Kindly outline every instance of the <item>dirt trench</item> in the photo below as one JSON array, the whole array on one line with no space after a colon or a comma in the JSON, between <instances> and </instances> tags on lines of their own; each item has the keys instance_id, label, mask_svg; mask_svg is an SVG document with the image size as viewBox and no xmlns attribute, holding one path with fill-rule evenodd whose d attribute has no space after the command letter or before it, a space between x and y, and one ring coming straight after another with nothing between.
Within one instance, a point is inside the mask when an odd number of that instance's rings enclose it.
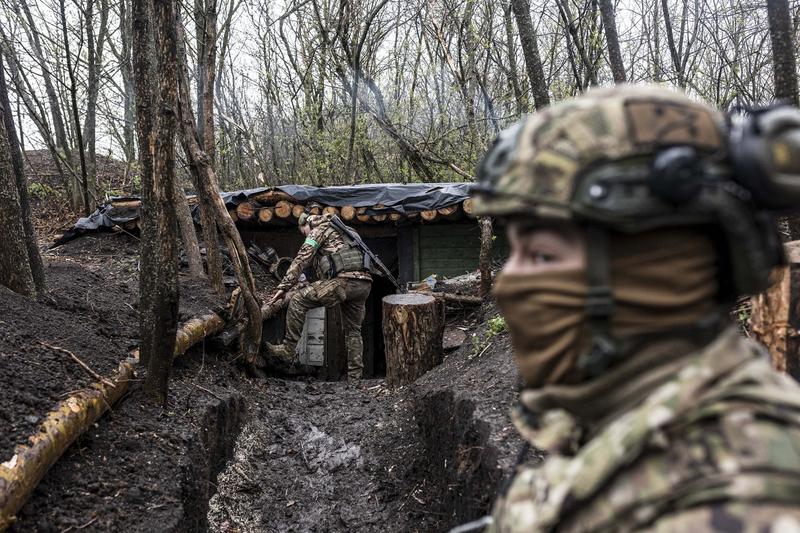
<instances>
[{"instance_id":1,"label":"dirt trench","mask_svg":"<svg viewBox=\"0 0 800 533\"><path fill-rule=\"evenodd\" d=\"M230 461L217 480L218 488L209 505L209 530L219 532L306 531L384 531L423 532L442 531L487 514L499 488L513 466L521 441L512 427L507 413L515 395L516 371L508 353L508 341L503 334L478 358L470 344L446 358L443 364L407 388L388 390L381 380L365 380L363 388L349 388L343 383L271 379L261 382L262 392L248 399L249 413Z\"/></svg>"}]
</instances>

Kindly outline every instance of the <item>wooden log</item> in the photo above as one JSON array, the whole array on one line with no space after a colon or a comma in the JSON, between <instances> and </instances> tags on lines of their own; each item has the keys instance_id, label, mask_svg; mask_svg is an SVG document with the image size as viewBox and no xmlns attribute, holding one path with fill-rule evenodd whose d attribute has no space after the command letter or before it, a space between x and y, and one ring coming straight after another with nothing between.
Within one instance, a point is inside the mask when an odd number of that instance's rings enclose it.
<instances>
[{"instance_id":1,"label":"wooden log","mask_svg":"<svg viewBox=\"0 0 800 533\"><path fill-rule=\"evenodd\" d=\"M274 210L274 214L279 218L283 219L287 219L291 217L294 205L284 200L281 200L276 203Z\"/></svg>"},{"instance_id":2,"label":"wooden log","mask_svg":"<svg viewBox=\"0 0 800 533\"><path fill-rule=\"evenodd\" d=\"M447 219L452 220L456 219L460 217L459 208L458 204L447 206L438 209L438 215L442 217Z\"/></svg>"},{"instance_id":3,"label":"wooden log","mask_svg":"<svg viewBox=\"0 0 800 533\"><path fill-rule=\"evenodd\" d=\"M465 214L470 217L474 217L473 199L471 198L466 198L462 203L462 209Z\"/></svg>"},{"instance_id":4,"label":"wooden log","mask_svg":"<svg viewBox=\"0 0 800 533\"><path fill-rule=\"evenodd\" d=\"M233 209L228 211L230 217L233 222L236 223L238 220L238 216L235 209Z\"/></svg>"},{"instance_id":5,"label":"wooden log","mask_svg":"<svg viewBox=\"0 0 800 533\"><path fill-rule=\"evenodd\" d=\"M750 299L749 322L751 333L768 348L773 367L780 371L787 373L800 381L800 241L793 241L784 245L788 262L787 266L776 268L771 275L773 283L768 290ZM748 309L745 307L741 309L740 314L747 314Z\"/></svg>"},{"instance_id":6,"label":"wooden log","mask_svg":"<svg viewBox=\"0 0 800 533\"><path fill-rule=\"evenodd\" d=\"M268 224L273 219L274 215L274 208L270 207L261 207L258 212L258 218L260 223L264 224Z\"/></svg>"},{"instance_id":7,"label":"wooden log","mask_svg":"<svg viewBox=\"0 0 800 533\"><path fill-rule=\"evenodd\" d=\"M116 209L137 209L141 207L141 200L136 199L132 200L120 200L116 201L112 200L111 203L112 207Z\"/></svg>"},{"instance_id":8,"label":"wooden log","mask_svg":"<svg viewBox=\"0 0 800 533\"><path fill-rule=\"evenodd\" d=\"M134 376L134 366L139 360L139 349L133 351L132 358L121 362L116 372L108 378L101 379L86 388L58 403L55 408L46 415L38 431L28 438L27 444L17 446L11 459L0 464L0 531L4 531L14 521L16 513L21 509L45 474L71 444L90 427L113 405L126 393ZM176 333L176 341L173 357L180 355L202 339L220 332L225 324L224 318L210 311L207 315L192 319L182 324Z\"/></svg>"},{"instance_id":9,"label":"wooden log","mask_svg":"<svg viewBox=\"0 0 800 533\"><path fill-rule=\"evenodd\" d=\"M338 216L340 213L338 208L334 206L327 206L323 208L322 213L324 215L334 216Z\"/></svg>"},{"instance_id":10,"label":"wooden log","mask_svg":"<svg viewBox=\"0 0 800 533\"><path fill-rule=\"evenodd\" d=\"M304 213L305 208L306 207L300 204L295 204L292 208L292 216L295 218L299 219L302 214Z\"/></svg>"},{"instance_id":11,"label":"wooden log","mask_svg":"<svg viewBox=\"0 0 800 533\"><path fill-rule=\"evenodd\" d=\"M311 206L313 207L309 208L309 213L312 215L319 215L322 213L322 209L318 206Z\"/></svg>"},{"instance_id":12,"label":"wooden log","mask_svg":"<svg viewBox=\"0 0 800 533\"><path fill-rule=\"evenodd\" d=\"M388 219L389 215L384 213L380 214L377 214L372 216L372 221L378 223L382 223L386 221Z\"/></svg>"},{"instance_id":13,"label":"wooden log","mask_svg":"<svg viewBox=\"0 0 800 533\"><path fill-rule=\"evenodd\" d=\"M392 388L410 383L440 363L442 358L442 343L444 324L444 316L442 303L432 296L415 293L389 295L383 298L383 331L386 354L387 376L387 384Z\"/></svg>"},{"instance_id":14,"label":"wooden log","mask_svg":"<svg viewBox=\"0 0 800 533\"><path fill-rule=\"evenodd\" d=\"M137 229L137 220L139 219L133 219L123 223L122 226L125 230L132 231Z\"/></svg>"},{"instance_id":15,"label":"wooden log","mask_svg":"<svg viewBox=\"0 0 800 533\"><path fill-rule=\"evenodd\" d=\"M389 214L389 219L394 222L397 222L403 219L403 214L398 212L393 212Z\"/></svg>"},{"instance_id":16,"label":"wooden log","mask_svg":"<svg viewBox=\"0 0 800 533\"><path fill-rule=\"evenodd\" d=\"M359 222L364 223L368 223L371 219L370 215L366 214L366 207L361 207L357 209L357 213L356 218Z\"/></svg>"},{"instance_id":17,"label":"wooden log","mask_svg":"<svg viewBox=\"0 0 800 533\"><path fill-rule=\"evenodd\" d=\"M110 378L96 382L92 386L77 393L58 403L55 408L46 415L37 432L29 437L26 444L16 446L13 457L0 465L0 531L4 531L14 522L16 513L21 509L51 466L58 460L67 448L127 392L130 383L134 376L134 367L132 362L124 360Z\"/></svg>"},{"instance_id":18,"label":"wooden log","mask_svg":"<svg viewBox=\"0 0 800 533\"><path fill-rule=\"evenodd\" d=\"M250 199L266 205L276 205L279 201L293 202L294 199L288 194L278 190L270 190L254 195Z\"/></svg>"},{"instance_id":19,"label":"wooden log","mask_svg":"<svg viewBox=\"0 0 800 533\"><path fill-rule=\"evenodd\" d=\"M410 220L415 220L419 218L420 218L420 212L412 211L414 212L408 212L406 213L406 217Z\"/></svg>"},{"instance_id":20,"label":"wooden log","mask_svg":"<svg viewBox=\"0 0 800 533\"><path fill-rule=\"evenodd\" d=\"M435 210L425 210L420 213L421 216L424 221L429 222L436 220L439 215L438 211L434 209Z\"/></svg>"},{"instance_id":21,"label":"wooden log","mask_svg":"<svg viewBox=\"0 0 800 533\"><path fill-rule=\"evenodd\" d=\"M342 207L341 208L340 213L342 220L347 221L353 221L356 216L356 210L353 206L347 205Z\"/></svg>"},{"instance_id":22,"label":"wooden log","mask_svg":"<svg viewBox=\"0 0 800 533\"><path fill-rule=\"evenodd\" d=\"M246 201L239 204L236 208L236 213L239 220L247 221L251 221L256 219L257 214L257 210L256 205L250 201Z\"/></svg>"}]
</instances>

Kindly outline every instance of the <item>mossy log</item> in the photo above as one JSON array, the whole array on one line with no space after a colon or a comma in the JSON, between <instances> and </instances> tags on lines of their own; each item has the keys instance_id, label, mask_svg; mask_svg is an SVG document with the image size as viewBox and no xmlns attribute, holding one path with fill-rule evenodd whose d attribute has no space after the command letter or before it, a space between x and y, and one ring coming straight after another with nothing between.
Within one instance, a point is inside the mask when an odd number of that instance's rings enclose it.
<instances>
[{"instance_id":1,"label":"mossy log","mask_svg":"<svg viewBox=\"0 0 800 533\"><path fill-rule=\"evenodd\" d=\"M120 364L116 373L105 382L97 382L90 387L58 403L55 409L47 414L37 433L29 437L27 444L16 446L14 455L7 461L0 465L0 531L4 531L14 522L16 513L23 507L38 484L50 468L71 444L95 422L117 401L125 394L134 375L134 366L132 361L125 361Z\"/></svg>"},{"instance_id":2,"label":"mossy log","mask_svg":"<svg viewBox=\"0 0 800 533\"><path fill-rule=\"evenodd\" d=\"M134 366L138 361L138 349L133 352L132 357L120 363L117 371L110 377L102 380L58 403L55 408L47 414L37 433L29 437L27 445L18 445L12 458L0 465L0 531L5 531L15 520L15 516L29 498L33 491L49 469L75 440L93 424L115 403L126 393L134 376ZM181 325L176 334L174 357L183 354L192 346L205 338L221 332L226 321L216 313L210 313L190 320Z\"/></svg>"}]
</instances>

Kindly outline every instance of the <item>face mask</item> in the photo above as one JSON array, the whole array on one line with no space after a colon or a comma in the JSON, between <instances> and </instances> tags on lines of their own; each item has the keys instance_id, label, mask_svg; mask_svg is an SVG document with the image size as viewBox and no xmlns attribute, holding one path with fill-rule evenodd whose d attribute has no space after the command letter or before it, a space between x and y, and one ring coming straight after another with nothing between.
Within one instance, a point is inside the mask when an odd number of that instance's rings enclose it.
<instances>
[{"instance_id":1,"label":"face mask","mask_svg":"<svg viewBox=\"0 0 800 533\"><path fill-rule=\"evenodd\" d=\"M529 387L538 387L554 383L572 383L580 381L581 375L577 368L578 359L587 348L590 340L588 327L585 321L585 307L587 288L585 270L552 271L538 274L498 274L493 291L498 305L505 318L514 348L515 358L524 383Z\"/></svg>"},{"instance_id":2,"label":"face mask","mask_svg":"<svg viewBox=\"0 0 800 533\"><path fill-rule=\"evenodd\" d=\"M709 237L694 230L672 228L635 235L614 235L611 240L611 283L615 309L611 318L611 334L617 339L643 335L660 334L696 323L714 312L718 307L716 301L718 269L714 247ZM591 332L585 309L588 287L586 271L582 268L530 274L498 274L493 293L505 318L514 348L516 361L526 387L539 387L550 384L570 384L583 381L577 362L590 346Z\"/></svg>"}]
</instances>

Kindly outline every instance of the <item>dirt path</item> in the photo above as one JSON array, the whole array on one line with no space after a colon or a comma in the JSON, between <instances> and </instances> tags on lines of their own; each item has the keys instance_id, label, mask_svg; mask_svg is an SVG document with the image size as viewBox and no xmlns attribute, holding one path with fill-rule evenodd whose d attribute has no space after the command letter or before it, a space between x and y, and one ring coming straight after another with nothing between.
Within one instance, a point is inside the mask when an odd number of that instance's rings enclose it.
<instances>
[{"instance_id":1,"label":"dirt path","mask_svg":"<svg viewBox=\"0 0 800 533\"><path fill-rule=\"evenodd\" d=\"M242 430L232 459L218 478L218 491L210 502L209 521L211 531L227 532L300 531L429 531L437 529L438 514L428 510L429 504L419 495L423 493L420 459L424 457L417 437L416 424L406 391L388 392L379 381L365 381L365 389L353 389L340 382L297 382L272 379L264 383L263 396L249 399L249 420Z\"/></svg>"}]
</instances>

